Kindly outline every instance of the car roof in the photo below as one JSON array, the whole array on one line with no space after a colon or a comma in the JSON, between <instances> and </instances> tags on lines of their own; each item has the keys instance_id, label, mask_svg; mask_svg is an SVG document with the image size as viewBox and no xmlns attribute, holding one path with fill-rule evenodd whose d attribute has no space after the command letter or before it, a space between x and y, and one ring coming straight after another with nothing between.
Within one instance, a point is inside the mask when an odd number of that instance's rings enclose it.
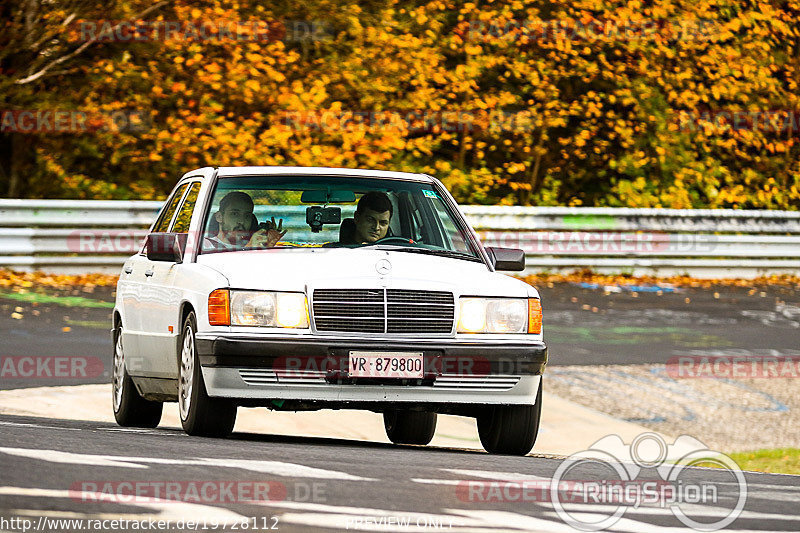
<instances>
[{"instance_id":1,"label":"car roof","mask_svg":"<svg viewBox=\"0 0 800 533\"><path fill-rule=\"evenodd\" d=\"M395 179L408 180L429 183L433 181L431 177L424 174L375 170L343 168L319 167L262 166L243 166L241 167L218 167L217 172L217 177L227 177L257 175L290 175L313 176L337 176L366 177L384 179Z\"/></svg>"}]
</instances>

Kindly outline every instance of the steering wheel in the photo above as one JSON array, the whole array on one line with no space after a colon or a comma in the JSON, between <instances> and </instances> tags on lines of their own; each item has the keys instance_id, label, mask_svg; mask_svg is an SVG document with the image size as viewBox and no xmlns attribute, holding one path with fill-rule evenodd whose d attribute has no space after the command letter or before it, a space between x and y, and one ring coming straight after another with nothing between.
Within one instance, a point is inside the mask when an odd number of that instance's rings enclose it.
<instances>
[{"instance_id":1,"label":"steering wheel","mask_svg":"<svg viewBox=\"0 0 800 533\"><path fill-rule=\"evenodd\" d=\"M409 238L397 236L389 236L377 240L370 244L388 244L392 243L401 244L417 244L414 240Z\"/></svg>"}]
</instances>

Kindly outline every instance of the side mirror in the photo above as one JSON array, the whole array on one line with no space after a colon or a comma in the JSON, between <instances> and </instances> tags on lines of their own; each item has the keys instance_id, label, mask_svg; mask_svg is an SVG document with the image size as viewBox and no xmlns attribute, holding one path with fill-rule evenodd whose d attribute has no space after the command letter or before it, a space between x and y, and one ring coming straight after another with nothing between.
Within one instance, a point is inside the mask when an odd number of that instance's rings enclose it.
<instances>
[{"instance_id":1,"label":"side mirror","mask_svg":"<svg viewBox=\"0 0 800 533\"><path fill-rule=\"evenodd\" d=\"M184 233L152 233L147 235L145 246L146 254L147 258L153 261L160 261L180 263L182 262L188 234Z\"/></svg>"},{"instance_id":2,"label":"side mirror","mask_svg":"<svg viewBox=\"0 0 800 533\"><path fill-rule=\"evenodd\" d=\"M510 248L487 247L486 250L493 262L495 270L502 271L522 271L525 267L525 254L523 250Z\"/></svg>"}]
</instances>

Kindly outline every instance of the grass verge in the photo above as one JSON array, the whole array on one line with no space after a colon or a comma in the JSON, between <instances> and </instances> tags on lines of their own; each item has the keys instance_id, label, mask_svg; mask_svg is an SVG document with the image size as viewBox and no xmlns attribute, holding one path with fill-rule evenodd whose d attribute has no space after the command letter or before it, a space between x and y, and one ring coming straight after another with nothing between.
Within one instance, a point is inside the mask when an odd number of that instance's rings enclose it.
<instances>
[{"instance_id":1,"label":"grass verge","mask_svg":"<svg viewBox=\"0 0 800 533\"><path fill-rule=\"evenodd\" d=\"M796 448L782 448L778 449L764 449L751 452L732 453L728 455L739 465L742 470L784 474L793 474L800 475L800 449ZM719 465L712 462L693 463L697 466L720 467Z\"/></svg>"}]
</instances>

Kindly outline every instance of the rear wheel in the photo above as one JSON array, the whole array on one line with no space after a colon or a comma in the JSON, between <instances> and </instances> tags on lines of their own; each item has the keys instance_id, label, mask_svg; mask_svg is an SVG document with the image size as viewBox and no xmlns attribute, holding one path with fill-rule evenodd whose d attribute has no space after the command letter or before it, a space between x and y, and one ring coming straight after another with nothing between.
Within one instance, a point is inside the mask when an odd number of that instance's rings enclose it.
<instances>
[{"instance_id":1,"label":"rear wheel","mask_svg":"<svg viewBox=\"0 0 800 533\"><path fill-rule=\"evenodd\" d=\"M196 320L194 312L190 312L183 324L181 341L180 368L178 391L178 402L181 421L184 431L190 435L216 437L223 437L229 435L232 431L235 423L237 407L233 401L222 398L212 398L208 396L197 355L195 345Z\"/></svg>"},{"instance_id":2,"label":"rear wheel","mask_svg":"<svg viewBox=\"0 0 800 533\"><path fill-rule=\"evenodd\" d=\"M402 410L393 410L384 412L384 423L387 436L393 443L400 444L409 444L426 445L431 441L435 432L437 417L437 413Z\"/></svg>"},{"instance_id":3,"label":"rear wheel","mask_svg":"<svg viewBox=\"0 0 800 533\"><path fill-rule=\"evenodd\" d=\"M114 352L112 378L112 402L115 419L120 426L129 427L142 427L153 428L159 425L162 414L163 406L162 402L145 400L138 392L132 380L125 367L125 357L122 339L122 326L120 321L114 331Z\"/></svg>"},{"instance_id":4,"label":"rear wheel","mask_svg":"<svg viewBox=\"0 0 800 533\"><path fill-rule=\"evenodd\" d=\"M488 409L477 417L479 437L484 448L488 453L511 455L525 455L531 451L537 438L541 416L542 390L542 381L540 382L535 405L496 406Z\"/></svg>"}]
</instances>

